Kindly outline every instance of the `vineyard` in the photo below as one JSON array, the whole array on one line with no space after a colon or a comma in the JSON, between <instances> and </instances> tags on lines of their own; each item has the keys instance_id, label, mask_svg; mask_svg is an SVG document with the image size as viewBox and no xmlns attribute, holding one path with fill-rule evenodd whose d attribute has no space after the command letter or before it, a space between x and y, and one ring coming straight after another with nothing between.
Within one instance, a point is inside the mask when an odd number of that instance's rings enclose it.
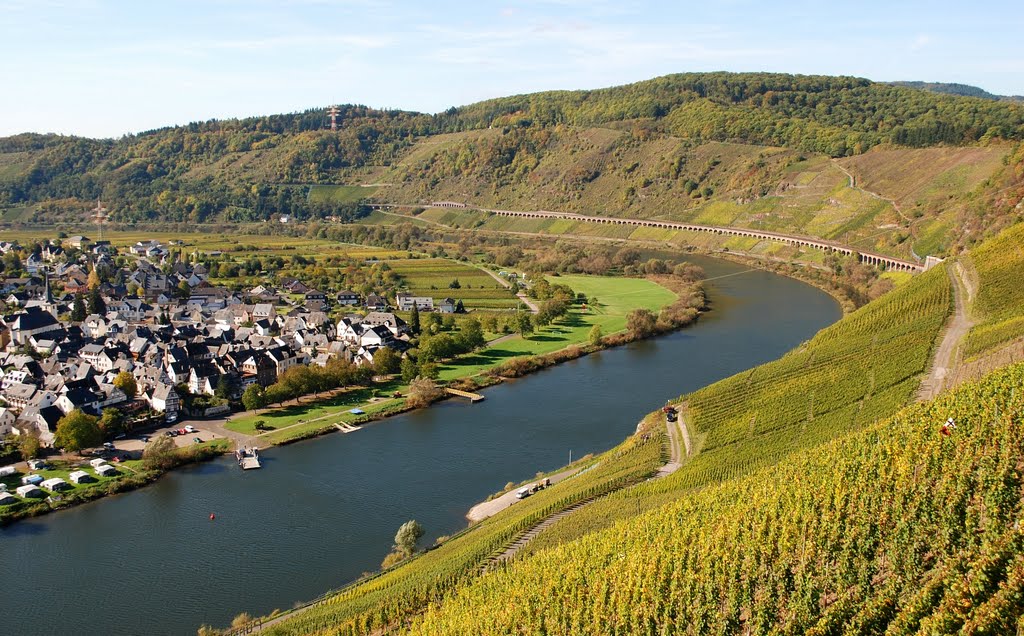
<instances>
[{"instance_id":1,"label":"vineyard","mask_svg":"<svg viewBox=\"0 0 1024 636\"><path fill-rule=\"evenodd\" d=\"M745 477L690 493L663 507L485 575L415 620L411 634L853 634L1020 634L1024 589L1024 536L1020 529L1024 429L1018 425L1024 410L1024 365L1001 370L979 384L967 385L932 402L903 409L892 418L815 449L800 452ZM940 435L940 425L951 416L958 426L951 436Z\"/></svg>"},{"instance_id":2,"label":"vineyard","mask_svg":"<svg viewBox=\"0 0 1024 636\"><path fill-rule=\"evenodd\" d=\"M392 624L408 615L440 600L458 586L471 580L485 560L518 534L544 518L577 502L613 491L651 476L663 462L666 455L666 435L657 418L650 418L645 429L622 444L582 466L578 474L515 505L502 514L487 519L406 563L361 583L357 583L288 620L274 625L265 632L273 635L326 633L353 635L370 633L377 628Z\"/></svg>"},{"instance_id":3,"label":"vineyard","mask_svg":"<svg viewBox=\"0 0 1024 636\"><path fill-rule=\"evenodd\" d=\"M876 423L909 403L930 360L932 348L951 308L952 296L948 278L942 268L936 268L820 332L814 339L783 357L679 398L686 406L683 412L697 451L678 472L665 479L627 489L558 522L532 543L528 550L535 552L579 537L598 528L677 499L691 489L718 483L776 463L797 450L810 448Z\"/></svg>"},{"instance_id":4,"label":"vineyard","mask_svg":"<svg viewBox=\"0 0 1024 636\"><path fill-rule=\"evenodd\" d=\"M405 259L388 261L388 265L401 279L401 283L412 295L433 297L437 301L449 296L453 298L462 300L467 308L490 309L510 309L516 307L519 303L514 294L491 276L478 268L451 260L439 258L428 258L424 259ZM450 287L456 280L458 288Z\"/></svg>"},{"instance_id":5,"label":"vineyard","mask_svg":"<svg viewBox=\"0 0 1024 636\"><path fill-rule=\"evenodd\" d=\"M965 356L976 356L1024 335L1024 287L1020 280L1020 272L1024 271L1024 225L1016 225L971 252L970 258L978 277L979 290L974 303L974 309L978 322L968 335L965 345Z\"/></svg>"}]
</instances>

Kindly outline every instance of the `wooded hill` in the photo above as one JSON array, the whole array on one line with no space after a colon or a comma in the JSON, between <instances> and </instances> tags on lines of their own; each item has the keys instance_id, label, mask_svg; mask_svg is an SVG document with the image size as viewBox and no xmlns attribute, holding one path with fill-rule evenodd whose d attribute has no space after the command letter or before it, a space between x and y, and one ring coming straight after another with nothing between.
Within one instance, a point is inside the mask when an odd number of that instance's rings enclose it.
<instances>
[{"instance_id":1,"label":"wooded hill","mask_svg":"<svg viewBox=\"0 0 1024 636\"><path fill-rule=\"evenodd\" d=\"M622 181L616 195L631 215L644 206L628 202L652 200L645 189L659 182L669 197L682 191L691 201L731 201L761 197L779 187L783 171L804 160L857 155L882 144L911 148L937 145L994 147L995 163L1009 148L1000 141L1024 139L1024 104L939 94L855 78L758 74L709 73L671 75L629 85L590 91L555 91L488 100L434 115L343 106L337 133L329 131L324 110L226 121L210 121L107 140L28 134L0 139L0 206L4 206L2 222L83 220L96 199L102 197L115 221L255 221L281 213L303 218L332 215L351 220L363 212L358 205L309 197L309 184L366 184L397 176L403 178L400 196L416 190L425 196L449 177L464 178L470 194L480 189L503 201L506 188L546 176L536 172L550 151L553 159L588 145L637 156L621 167L637 183ZM571 158L560 177L570 190L585 190L606 171L603 157L587 152ZM958 192L972 189L991 173L989 161L983 175L953 184ZM436 140L451 150L448 155L427 157L423 148ZM735 165L718 147L743 147ZM391 187L377 193L388 198Z\"/></svg>"}]
</instances>

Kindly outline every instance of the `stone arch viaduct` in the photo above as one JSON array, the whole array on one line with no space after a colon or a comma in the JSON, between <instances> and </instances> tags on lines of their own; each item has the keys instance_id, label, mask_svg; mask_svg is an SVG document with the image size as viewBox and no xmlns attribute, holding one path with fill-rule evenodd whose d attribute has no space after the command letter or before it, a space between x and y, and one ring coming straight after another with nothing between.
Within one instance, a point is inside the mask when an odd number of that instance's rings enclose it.
<instances>
[{"instance_id":1,"label":"stone arch viaduct","mask_svg":"<svg viewBox=\"0 0 1024 636\"><path fill-rule=\"evenodd\" d=\"M542 211L527 212L499 210L483 210L501 216L523 218L554 218L602 224L615 224L678 230L770 240L837 253L856 256L860 261L895 271L918 272L924 271L925 267L916 263L902 260L879 254L855 249L844 245L809 237L805 237L741 228L693 224L654 220L602 217L565 213Z\"/></svg>"},{"instance_id":2,"label":"stone arch viaduct","mask_svg":"<svg viewBox=\"0 0 1024 636\"><path fill-rule=\"evenodd\" d=\"M590 216L578 214L546 211L517 211L477 208L461 203L445 201L434 203L426 207L436 207L476 209L500 216L516 218L549 219L561 219L592 223L626 225L640 227L649 227L733 236L747 237L774 241L857 257L862 262L892 270L916 273L924 271L928 268L924 265L854 248L841 244L815 238L742 228L685 223L656 220ZM413 208L421 206L377 203L370 206L375 209L396 208ZM929 257L928 265L942 261Z\"/></svg>"}]
</instances>

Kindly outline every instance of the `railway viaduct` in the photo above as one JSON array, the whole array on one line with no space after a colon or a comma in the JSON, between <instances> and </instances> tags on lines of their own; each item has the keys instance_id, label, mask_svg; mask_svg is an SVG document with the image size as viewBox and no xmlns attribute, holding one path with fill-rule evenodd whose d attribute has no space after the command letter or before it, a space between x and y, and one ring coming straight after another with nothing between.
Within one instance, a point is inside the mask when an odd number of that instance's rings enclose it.
<instances>
[{"instance_id":1,"label":"railway viaduct","mask_svg":"<svg viewBox=\"0 0 1024 636\"><path fill-rule=\"evenodd\" d=\"M600 224L612 224L686 231L769 240L856 257L862 262L891 270L915 273L921 272L940 260L929 257L924 265L854 248L834 242L808 237L741 228L684 223L656 220L603 217L540 210L536 211L517 211L477 208L461 203L445 201L431 204L427 207L437 207L475 209L504 217L539 219L561 219ZM377 209L394 208L409 208L421 206L390 204L373 204L370 206Z\"/></svg>"}]
</instances>

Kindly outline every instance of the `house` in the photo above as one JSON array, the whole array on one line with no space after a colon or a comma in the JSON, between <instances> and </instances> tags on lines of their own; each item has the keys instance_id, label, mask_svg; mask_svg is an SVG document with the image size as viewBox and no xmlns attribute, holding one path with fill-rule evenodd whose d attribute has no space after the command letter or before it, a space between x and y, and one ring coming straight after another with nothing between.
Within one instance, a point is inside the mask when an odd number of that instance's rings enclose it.
<instances>
[{"instance_id":1,"label":"house","mask_svg":"<svg viewBox=\"0 0 1024 636\"><path fill-rule=\"evenodd\" d=\"M367 296L365 303L366 308L371 311L385 311L390 308L386 299L376 294L372 293Z\"/></svg>"},{"instance_id":2,"label":"house","mask_svg":"<svg viewBox=\"0 0 1024 636\"><path fill-rule=\"evenodd\" d=\"M336 300L339 305L346 306L355 306L359 304L360 298L358 294L349 290L342 290L336 294Z\"/></svg>"},{"instance_id":3,"label":"house","mask_svg":"<svg viewBox=\"0 0 1024 636\"><path fill-rule=\"evenodd\" d=\"M251 320L255 322L261 320L269 320L276 317L276 311L273 305L269 303L258 303L253 306L251 314Z\"/></svg>"},{"instance_id":4,"label":"house","mask_svg":"<svg viewBox=\"0 0 1024 636\"><path fill-rule=\"evenodd\" d=\"M393 340L393 334L385 325L378 325L365 329L360 336L359 343L361 347L368 348L374 348L387 345Z\"/></svg>"},{"instance_id":5,"label":"house","mask_svg":"<svg viewBox=\"0 0 1024 636\"><path fill-rule=\"evenodd\" d=\"M365 326L384 326L388 328L396 338L409 330L405 321L394 314L389 312L375 312L368 313L360 322Z\"/></svg>"},{"instance_id":6,"label":"house","mask_svg":"<svg viewBox=\"0 0 1024 636\"><path fill-rule=\"evenodd\" d=\"M0 407L0 437L5 436L12 433L16 419L14 413L8 408L4 407Z\"/></svg>"},{"instance_id":7,"label":"house","mask_svg":"<svg viewBox=\"0 0 1024 636\"><path fill-rule=\"evenodd\" d=\"M163 412L169 420L175 419L180 409L180 398L172 386L167 384L160 383L153 389L150 401L153 409L159 412Z\"/></svg>"},{"instance_id":8,"label":"house","mask_svg":"<svg viewBox=\"0 0 1024 636\"><path fill-rule=\"evenodd\" d=\"M433 311L434 307L434 302L432 297L422 297L416 296L403 292L399 292L396 296L396 302L397 306L400 311L411 311L414 307L420 311Z\"/></svg>"},{"instance_id":9,"label":"house","mask_svg":"<svg viewBox=\"0 0 1024 636\"><path fill-rule=\"evenodd\" d=\"M451 314L455 313L456 309L456 301L450 297L444 299L437 305L437 309L439 313Z\"/></svg>"},{"instance_id":10,"label":"house","mask_svg":"<svg viewBox=\"0 0 1024 636\"><path fill-rule=\"evenodd\" d=\"M91 240L88 237L80 235L76 235L68 238L66 240L69 246L80 249L87 243Z\"/></svg>"},{"instance_id":11,"label":"house","mask_svg":"<svg viewBox=\"0 0 1024 636\"><path fill-rule=\"evenodd\" d=\"M307 303L311 301L317 301L326 303L327 299L327 295L323 291L312 289L305 292L304 297Z\"/></svg>"},{"instance_id":12,"label":"house","mask_svg":"<svg viewBox=\"0 0 1024 636\"><path fill-rule=\"evenodd\" d=\"M5 389L3 393L3 397L9 407L20 411L26 408L32 401L38 391L37 386L30 384L12 384Z\"/></svg>"},{"instance_id":13,"label":"house","mask_svg":"<svg viewBox=\"0 0 1024 636\"><path fill-rule=\"evenodd\" d=\"M75 388L65 392L59 396L56 402L56 406L65 414L77 409L87 413L98 414L101 409L100 404L104 399L95 392L84 388Z\"/></svg>"}]
</instances>

